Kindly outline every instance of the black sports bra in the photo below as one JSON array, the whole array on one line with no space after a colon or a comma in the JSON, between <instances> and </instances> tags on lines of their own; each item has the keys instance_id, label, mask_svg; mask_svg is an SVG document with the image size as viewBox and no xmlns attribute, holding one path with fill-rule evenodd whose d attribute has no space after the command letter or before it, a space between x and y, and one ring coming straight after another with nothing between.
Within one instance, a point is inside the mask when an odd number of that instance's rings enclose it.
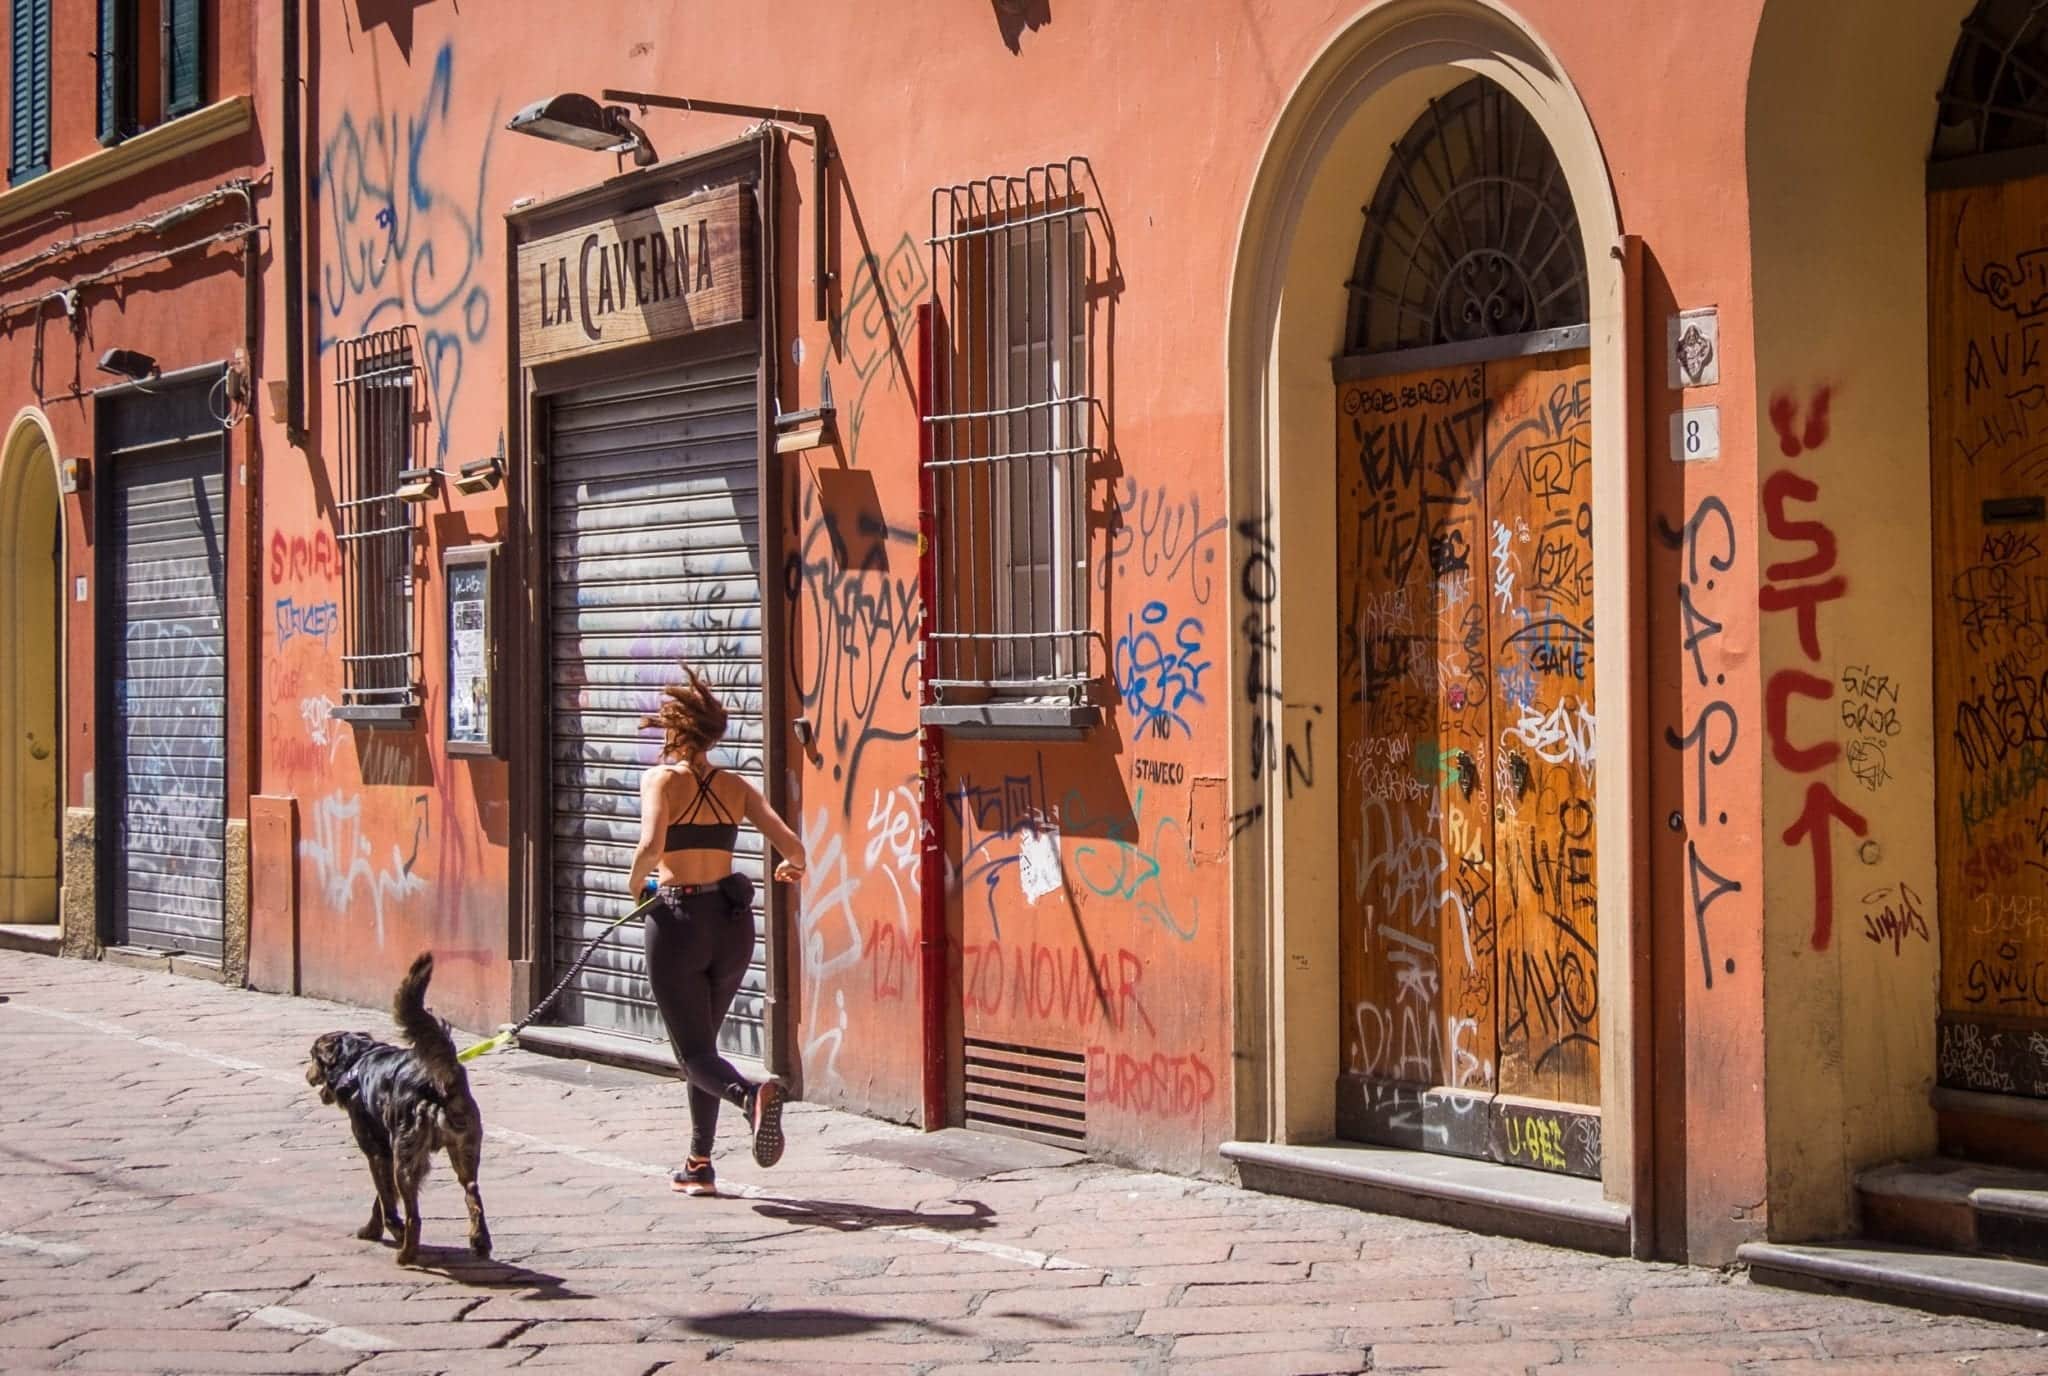
<instances>
[{"instance_id":1,"label":"black sports bra","mask_svg":"<svg viewBox=\"0 0 2048 1376\"><path fill-rule=\"evenodd\" d=\"M729 813L709 786L719 771L714 767L703 775L690 774L699 788L686 816L668 824L665 837L665 851L712 850L730 851L736 846L739 823ZM698 820L708 805L715 821Z\"/></svg>"}]
</instances>

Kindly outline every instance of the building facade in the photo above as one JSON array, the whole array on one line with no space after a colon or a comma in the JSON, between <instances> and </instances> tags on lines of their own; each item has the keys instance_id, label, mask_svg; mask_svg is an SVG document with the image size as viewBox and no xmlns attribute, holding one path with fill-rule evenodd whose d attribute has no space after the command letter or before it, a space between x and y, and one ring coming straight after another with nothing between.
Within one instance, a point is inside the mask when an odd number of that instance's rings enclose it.
<instances>
[{"instance_id":1,"label":"building facade","mask_svg":"<svg viewBox=\"0 0 2048 1376\"><path fill-rule=\"evenodd\" d=\"M1443 1155L1497 1169L1488 1188L1585 1245L1723 1263L1745 1242L1850 1231L1859 1170L1936 1151L2018 1160L2043 1087L2041 697L2036 201L2048 115L2024 77L2045 40L2025 4L1745 0L1731 8L1438 0L1075 13L1034 0L926 8L911 25L823 4L615 15L577 26L516 0L490 12L297 0L231 31L261 73L248 165L276 163L248 385L231 350L189 344L225 271L180 288L176 348L113 296L90 336L212 372L236 477L221 497L223 874L246 873L246 976L255 987L379 1004L417 949L437 951L436 1006L473 1029L521 1015L622 915L650 707L687 663L734 709L725 756L798 825L811 859L801 885L763 887L759 956L724 1039L818 1101L925 1126L964 1124L1287 1189L1401 1189ZM126 409L163 393L83 383L20 444L93 456L90 494L4 499L9 615L62 621L68 689L10 677L4 709L62 733L66 904L81 949L163 946L113 905L109 820L138 792L134 663L101 664L152 487L122 455L186 452ZM665 1058L630 923L607 938L535 1039L629 1061ZM1 861L20 905L53 875L54 808L35 801ZM35 558L59 511L61 619ZM10 439L0 495L50 470ZM8 788L50 788L14 754ZM22 324L0 346L44 359Z\"/></svg>"},{"instance_id":2,"label":"building facade","mask_svg":"<svg viewBox=\"0 0 2048 1376\"><path fill-rule=\"evenodd\" d=\"M239 981L248 951L246 800L254 774L255 608L246 550L255 536L262 453L251 415L268 244L261 227L273 194L256 118L251 6L208 0L112 0L96 7L29 0L11 7L8 186L0 195L0 351L12 396L0 467L0 740L0 918L21 938L91 955L105 947Z\"/></svg>"}]
</instances>

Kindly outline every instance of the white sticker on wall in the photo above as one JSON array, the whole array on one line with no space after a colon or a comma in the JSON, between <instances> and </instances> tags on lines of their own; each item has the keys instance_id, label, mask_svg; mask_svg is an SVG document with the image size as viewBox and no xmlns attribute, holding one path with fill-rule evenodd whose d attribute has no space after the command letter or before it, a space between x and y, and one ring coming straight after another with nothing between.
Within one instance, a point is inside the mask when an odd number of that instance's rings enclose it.
<instances>
[{"instance_id":1,"label":"white sticker on wall","mask_svg":"<svg viewBox=\"0 0 2048 1376\"><path fill-rule=\"evenodd\" d=\"M1668 318L1667 331L1668 384L1673 389L1715 385L1719 382L1718 317L1717 308L1709 307L1682 311Z\"/></svg>"},{"instance_id":2,"label":"white sticker on wall","mask_svg":"<svg viewBox=\"0 0 2048 1376\"><path fill-rule=\"evenodd\" d=\"M1718 407L1682 408L1672 416L1671 445L1670 457L1676 462L1693 462L1719 458L1719 426Z\"/></svg>"},{"instance_id":3,"label":"white sticker on wall","mask_svg":"<svg viewBox=\"0 0 2048 1376\"><path fill-rule=\"evenodd\" d=\"M86 602L88 598L88 584L86 576L78 576L75 580L75 601L82 603Z\"/></svg>"},{"instance_id":4,"label":"white sticker on wall","mask_svg":"<svg viewBox=\"0 0 2048 1376\"><path fill-rule=\"evenodd\" d=\"M1020 881L1026 900L1034 904L1041 897L1059 890L1063 885L1060 851L1059 833L1050 827L1026 829L1018 846Z\"/></svg>"}]
</instances>

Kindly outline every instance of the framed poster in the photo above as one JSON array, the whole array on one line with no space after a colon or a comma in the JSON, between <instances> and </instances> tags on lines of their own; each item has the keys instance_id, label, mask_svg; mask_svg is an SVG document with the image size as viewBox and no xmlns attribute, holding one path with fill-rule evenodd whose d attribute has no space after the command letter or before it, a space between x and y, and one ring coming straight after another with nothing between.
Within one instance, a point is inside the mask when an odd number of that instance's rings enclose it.
<instances>
[{"instance_id":1,"label":"framed poster","mask_svg":"<svg viewBox=\"0 0 2048 1376\"><path fill-rule=\"evenodd\" d=\"M444 551L443 563L446 609L447 697L444 724L448 754L493 757L499 753L495 706L496 625L494 594L495 557L500 547L494 543L450 548Z\"/></svg>"}]
</instances>

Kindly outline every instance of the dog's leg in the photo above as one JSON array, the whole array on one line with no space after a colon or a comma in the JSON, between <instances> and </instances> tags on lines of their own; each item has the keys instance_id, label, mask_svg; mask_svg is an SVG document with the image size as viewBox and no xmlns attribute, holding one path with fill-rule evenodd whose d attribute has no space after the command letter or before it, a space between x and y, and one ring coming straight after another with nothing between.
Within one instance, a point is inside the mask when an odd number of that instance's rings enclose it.
<instances>
[{"instance_id":1,"label":"dog's leg","mask_svg":"<svg viewBox=\"0 0 2048 1376\"><path fill-rule=\"evenodd\" d=\"M357 1232L359 1238L372 1241L380 1240L387 1227L395 1239L402 1236L402 1221L399 1217L393 1181L392 1161L387 1153L366 1150L365 1154L375 1191L370 1222Z\"/></svg>"},{"instance_id":2,"label":"dog's leg","mask_svg":"<svg viewBox=\"0 0 2048 1376\"><path fill-rule=\"evenodd\" d=\"M403 1267L411 1266L417 1258L421 1225L418 1197L420 1171L416 1168L421 1154L407 1149L409 1144L394 1144L394 1177L397 1192L404 1208L405 1215L396 1262Z\"/></svg>"},{"instance_id":3,"label":"dog's leg","mask_svg":"<svg viewBox=\"0 0 2048 1376\"><path fill-rule=\"evenodd\" d=\"M479 1134L451 1143L448 1150L452 1167L464 1190L469 1219L469 1242L472 1253L478 1258L489 1258L491 1251L491 1241L478 1181L482 1138Z\"/></svg>"}]
</instances>

